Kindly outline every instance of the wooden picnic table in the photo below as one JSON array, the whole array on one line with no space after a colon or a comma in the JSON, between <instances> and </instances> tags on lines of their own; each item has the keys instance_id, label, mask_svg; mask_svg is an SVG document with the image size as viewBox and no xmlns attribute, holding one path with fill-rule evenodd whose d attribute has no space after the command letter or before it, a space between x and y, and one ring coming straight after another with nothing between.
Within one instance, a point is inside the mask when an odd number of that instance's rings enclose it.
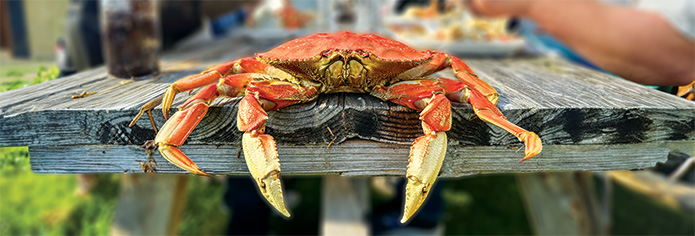
<instances>
[{"instance_id":1,"label":"wooden picnic table","mask_svg":"<svg viewBox=\"0 0 695 236\"><path fill-rule=\"evenodd\" d=\"M599 171L625 169L643 169L665 161L670 151L693 152L695 145L695 103L627 81L557 59L542 57L499 58L472 58L466 60L474 70L500 93L499 109L514 123L539 135L543 141L544 149L539 155L523 163L517 163L523 155L523 146L514 136L477 118L468 104L453 103L453 127L448 133L449 142L447 156L441 172L443 178L482 173L555 171ZM146 162L147 156L140 145L154 138L155 133L147 118L140 119L134 127L127 126L143 104L161 95L169 84L182 77L200 72L208 66L266 50L285 40L260 40L241 37L225 39L169 53L163 57L161 73L156 76L126 80L109 77L103 67L21 89L0 93L0 146L29 146L32 170L39 173L142 173L141 162ZM405 175L410 143L422 133L417 111L363 94L349 94L340 93L322 95L315 101L288 107L270 113L266 131L277 139L283 174L318 175L335 174L355 176ZM226 98L217 100L181 149L205 171L216 174L248 174L243 157L238 159L241 133L237 130L235 117L238 98ZM159 154L154 154L157 172L172 173L186 173L163 159ZM153 111L157 125L165 123L159 107ZM184 102L190 95L182 93L176 97L175 105ZM95 93L79 98L72 97L85 91ZM445 71L439 75L451 77L452 73Z\"/></svg>"},{"instance_id":2,"label":"wooden picnic table","mask_svg":"<svg viewBox=\"0 0 695 236\"><path fill-rule=\"evenodd\" d=\"M499 109L514 123L539 135L545 147L539 155L523 163L517 163L523 157L523 146L514 136L477 118L468 104L452 103L453 125L448 134L448 150L440 177L453 177L484 173L508 173L562 171L596 171L644 169L666 161L670 152L695 153L695 103L599 72L583 68L558 59L543 57L515 57L511 58L464 58L477 73L500 92ZM218 40L168 53L162 58L160 75L129 79L111 78L103 67L21 89L0 93L0 146L29 146L31 169L38 173L141 173L148 157L141 145L154 138L155 132L147 118L140 119L134 127L127 126L143 104L162 95L168 85L178 79L201 71L211 65L262 52L284 41L280 39L254 39L241 37ZM270 113L266 131L277 139L282 175L405 176L410 143L422 133L417 111L380 100L367 94L338 94L321 95L318 100L281 109ZM112 234L175 234L176 217L182 210L175 207L185 186L185 179L162 178L155 182L172 187L162 190L134 175L122 184L121 204L128 207L119 207ZM181 149L205 171L215 174L248 175L247 167L239 151L241 135L235 124L238 98L217 99ZM327 176L323 180L322 234L368 234L368 227L363 218L368 204L365 179L348 180ZM578 192L572 188L558 191L552 187L543 189L543 181L527 175L519 180L526 194L533 193L549 197L540 199L558 199L559 206L566 203L563 197ZM593 217L573 208L552 207L549 217L534 216L537 222L551 220L557 225L571 225ZM155 152L156 171L160 173L187 173L168 162ZM571 231L552 229L538 232L587 234L604 231ZM573 175L559 175L546 180L564 185ZM574 206L586 206L585 196L568 197ZM165 121L158 106L154 111L154 119L160 127ZM133 205L148 206L158 204L158 211L143 211ZM190 95L182 93L176 97L175 106L185 101ZM164 198L150 199L151 189L158 189L156 195ZM439 75L453 78L452 72L444 71ZM558 217L556 209L569 216Z\"/></svg>"}]
</instances>

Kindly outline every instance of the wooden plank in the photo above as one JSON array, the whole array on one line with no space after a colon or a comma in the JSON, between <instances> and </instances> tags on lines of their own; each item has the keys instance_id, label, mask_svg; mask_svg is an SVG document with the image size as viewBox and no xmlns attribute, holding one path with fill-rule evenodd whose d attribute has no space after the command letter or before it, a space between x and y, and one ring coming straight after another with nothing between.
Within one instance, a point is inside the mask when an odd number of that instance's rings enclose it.
<instances>
[{"instance_id":1,"label":"wooden plank","mask_svg":"<svg viewBox=\"0 0 695 236\"><path fill-rule=\"evenodd\" d=\"M485 173L510 173L548 171L596 171L649 168L659 162L665 162L669 149L662 143L599 145L547 145L541 154L523 163L518 163L524 152L506 147L449 145L446 160L441 169L441 177L453 177ZM404 176L407 165L409 146L366 141L354 139L328 148L324 145L282 145L278 147L283 174L315 175L336 174L350 176ZM131 145L80 145L76 146L29 146L32 170L38 173L139 173L143 172L139 162L147 162L147 156L142 148ZM248 171L244 159L237 157L239 145L187 145L182 147L182 151L186 153L205 171L215 174L236 174L247 175ZM188 173L183 170L167 162L156 152L153 157L157 163L156 170L161 173Z\"/></svg>"},{"instance_id":2,"label":"wooden plank","mask_svg":"<svg viewBox=\"0 0 695 236\"><path fill-rule=\"evenodd\" d=\"M550 108L514 107L509 103L500 103L502 111L510 120L527 129L538 133L546 144L597 144L630 143L681 140L695 140L695 106L684 100L683 107L668 107L669 103L647 107L614 108L609 105L597 108L585 107ZM328 126L338 138L334 141L339 143L347 138L358 137L363 139L404 144L412 142L421 132L417 113L411 109L385 102L365 94L328 94L315 101L293 106L270 113L267 131L282 143L296 144L328 142L334 138L328 130ZM82 104L90 101L68 98L72 106L90 106L78 108L66 108L61 105L50 109L37 107L31 103L8 108L12 110L27 110L18 113L4 112L0 124L0 146L43 145L141 144L154 137L154 132L146 118L131 127L127 125L140 107L122 104L108 99L97 101L93 99L97 104ZM449 141L472 145L520 145L513 136L496 127L492 127L476 118L467 104L455 104L453 108L454 123L449 135ZM188 144L233 144L239 141L241 134L236 128L235 119L237 99L220 99L190 137ZM154 111L155 120L161 125L164 121L160 111ZM127 96L115 99L124 101L141 100ZM160 84L158 90L162 90L167 84ZM179 96L181 102L187 96ZM525 106L522 102L513 104ZM156 93L148 95L154 98Z\"/></svg>"}]
</instances>

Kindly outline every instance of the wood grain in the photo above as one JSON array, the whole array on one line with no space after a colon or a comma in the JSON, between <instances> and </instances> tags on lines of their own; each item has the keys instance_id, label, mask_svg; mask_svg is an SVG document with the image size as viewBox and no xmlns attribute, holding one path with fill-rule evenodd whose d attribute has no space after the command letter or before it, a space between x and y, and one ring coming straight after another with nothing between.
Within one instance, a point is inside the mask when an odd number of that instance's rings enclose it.
<instances>
[{"instance_id":1,"label":"wood grain","mask_svg":"<svg viewBox=\"0 0 695 236\"><path fill-rule=\"evenodd\" d=\"M455 177L475 174L494 173L510 173L548 171L598 171L624 169L641 169L653 166L658 162L664 162L670 149L658 144L624 144L620 145L547 145L541 154L523 163L518 163L523 156L523 152L505 147L485 146L465 146L449 145L447 156L441 170L441 177ZM336 174L348 176L404 176L407 165L409 146L353 139L327 149L325 145L282 145L278 147L283 174L316 175ZM143 173L140 163L148 160L143 148L139 148L134 145L81 145L79 146L29 146L32 169L38 173ZM248 171L242 154L238 157L239 145L187 145L180 148L206 172L217 174L247 175ZM162 173L188 173L169 163L158 154L153 156L157 164L156 171Z\"/></svg>"}]
</instances>

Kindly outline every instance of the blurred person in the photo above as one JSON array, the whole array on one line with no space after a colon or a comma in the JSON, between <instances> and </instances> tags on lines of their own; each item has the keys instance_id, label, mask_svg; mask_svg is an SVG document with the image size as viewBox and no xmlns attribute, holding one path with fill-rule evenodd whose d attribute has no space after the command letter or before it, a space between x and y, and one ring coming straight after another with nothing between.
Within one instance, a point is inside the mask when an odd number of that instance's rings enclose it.
<instances>
[{"instance_id":1,"label":"blurred person","mask_svg":"<svg viewBox=\"0 0 695 236\"><path fill-rule=\"evenodd\" d=\"M604 70L631 81L646 85L653 85L658 89L691 100L695 100L695 0L672 0L668 1L646 0L585 0L563 1L537 0L465 0L471 10L475 15L502 17L516 17L528 19L539 25L540 29L558 39L589 61L588 67L595 65ZM669 163L659 163L653 170L666 174L675 173L675 169L686 169L693 165L686 156L669 156ZM693 183L693 170L682 175L682 179ZM627 3L633 7L616 5L610 3ZM567 58L582 63L582 58Z\"/></svg>"},{"instance_id":2,"label":"blurred person","mask_svg":"<svg viewBox=\"0 0 695 236\"><path fill-rule=\"evenodd\" d=\"M638 6L653 10L612 5L596 0L565 1L532 0L514 1L468 0L468 5L475 14L485 16L508 16L527 18L539 25L541 29L558 39L601 68L620 77L639 83L649 85L682 86L695 81L695 2L690 0L678 0L663 2L640 1Z\"/></svg>"}]
</instances>

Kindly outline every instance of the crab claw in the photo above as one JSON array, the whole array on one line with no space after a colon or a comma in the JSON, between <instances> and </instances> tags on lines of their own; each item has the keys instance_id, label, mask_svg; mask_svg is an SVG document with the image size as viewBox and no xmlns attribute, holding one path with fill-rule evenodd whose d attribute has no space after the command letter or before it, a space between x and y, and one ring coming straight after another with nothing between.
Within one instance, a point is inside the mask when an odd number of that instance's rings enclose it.
<instances>
[{"instance_id":1,"label":"crab claw","mask_svg":"<svg viewBox=\"0 0 695 236\"><path fill-rule=\"evenodd\" d=\"M447 143L447 137L445 132L438 132L423 136L416 139L411 148L409 163L406 175L408 182L406 186L406 192L404 212L401 223L407 222L412 215L418 210L425 200L438 175L446 153Z\"/></svg>"},{"instance_id":2,"label":"crab claw","mask_svg":"<svg viewBox=\"0 0 695 236\"><path fill-rule=\"evenodd\" d=\"M272 206L282 214L287 217L291 216L284 204L281 181L279 177L280 167L276 145L272 136L265 134L261 134L256 131L252 131L243 133L242 144L247 165L252 176L257 183L261 193Z\"/></svg>"}]
</instances>

